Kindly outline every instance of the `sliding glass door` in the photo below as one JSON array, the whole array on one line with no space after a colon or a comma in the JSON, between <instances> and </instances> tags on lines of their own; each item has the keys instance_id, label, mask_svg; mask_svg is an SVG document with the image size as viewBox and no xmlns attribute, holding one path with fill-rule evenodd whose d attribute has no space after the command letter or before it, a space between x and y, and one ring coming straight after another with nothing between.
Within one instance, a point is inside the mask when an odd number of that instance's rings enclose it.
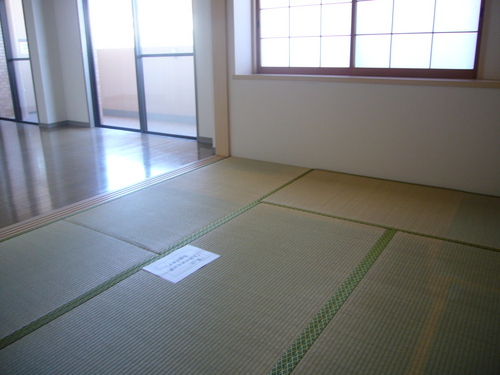
<instances>
[{"instance_id":1,"label":"sliding glass door","mask_svg":"<svg viewBox=\"0 0 500 375\"><path fill-rule=\"evenodd\" d=\"M94 85L95 117L98 125L192 138L197 136L197 127L194 62L192 9L191 0L87 0L87 14L91 37L92 62L94 69Z\"/></svg>"},{"instance_id":2,"label":"sliding glass door","mask_svg":"<svg viewBox=\"0 0 500 375\"><path fill-rule=\"evenodd\" d=\"M27 37L26 32L22 2L21 0L0 0L0 118L21 122L38 123L38 117L32 75Z\"/></svg>"},{"instance_id":3,"label":"sliding glass door","mask_svg":"<svg viewBox=\"0 0 500 375\"><path fill-rule=\"evenodd\" d=\"M130 0L89 0L88 4L93 52L93 58L96 88L95 92L98 111L98 125L103 125L140 130L139 111L135 56L134 18L132 11L132 4Z\"/></svg>"}]
</instances>

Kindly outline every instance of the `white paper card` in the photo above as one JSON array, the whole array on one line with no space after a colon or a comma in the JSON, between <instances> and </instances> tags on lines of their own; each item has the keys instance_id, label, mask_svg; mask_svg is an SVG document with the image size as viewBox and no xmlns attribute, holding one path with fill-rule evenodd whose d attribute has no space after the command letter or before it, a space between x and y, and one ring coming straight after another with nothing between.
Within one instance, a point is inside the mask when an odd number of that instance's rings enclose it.
<instances>
[{"instance_id":1,"label":"white paper card","mask_svg":"<svg viewBox=\"0 0 500 375\"><path fill-rule=\"evenodd\" d=\"M161 277L173 283L176 283L204 266L219 257L220 255L215 254L196 247L191 245L186 246L177 250L165 257L143 268L145 270Z\"/></svg>"}]
</instances>

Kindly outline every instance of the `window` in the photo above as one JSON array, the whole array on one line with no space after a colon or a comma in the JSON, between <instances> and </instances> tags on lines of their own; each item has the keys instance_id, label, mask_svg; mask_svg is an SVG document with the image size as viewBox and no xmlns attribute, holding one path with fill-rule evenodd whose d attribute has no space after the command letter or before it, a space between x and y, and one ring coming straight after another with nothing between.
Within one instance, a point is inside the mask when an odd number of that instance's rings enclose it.
<instances>
[{"instance_id":1,"label":"window","mask_svg":"<svg viewBox=\"0 0 500 375\"><path fill-rule=\"evenodd\" d=\"M257 73L341 75L476 79L478 50L483 0L272 0L257 0Z\"/></svg>"}]
</instances>

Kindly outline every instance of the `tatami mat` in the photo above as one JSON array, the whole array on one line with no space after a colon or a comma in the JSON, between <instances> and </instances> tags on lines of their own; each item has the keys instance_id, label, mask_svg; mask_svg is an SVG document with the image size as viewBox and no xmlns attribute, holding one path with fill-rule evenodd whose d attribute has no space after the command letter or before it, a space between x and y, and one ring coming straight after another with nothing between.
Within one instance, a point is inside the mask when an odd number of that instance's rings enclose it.
<instances>
[{"instance_id":1,"label":"tatami mat","mask_svg":"<svg viewBox=\"0 0 500 375\"><path fill-rule=\"evenodd\" d=\"M85 226L156 252L160 251L190 234L250 203L304 173L308 169L236 158L228 158L203 168L131 194L69 218L68 221Z\"/></svg>"},{"instance_id":2,"label":"tatami mat","mask_svg":"<svg viewBox=\"0 0 500 375\"><path fill-rule=\"evenodd\" d=\"M236 158L228 158L176 177L152 184L56 222L0 242L0 374L167 374L290 374L348 374L409 374L500 373L498 350L500 343L500 251L500 217L500 198L479 195ZM150 260L189 242L221 257L174 285L141 269Z\"/></svg>"},{"instance_id":3,"label":"tatami mat","mask_svg":"<svg viewBox=\"0 0 500 375\"><path fill-rule=\"evenodd\" d=\"M265 201L331 215L417 233L465 242L471 244L500 249L500 198L477 195L449 190L368 178L316 170L266 199Z\"/></svg>"},{"instance_id":4,"label":"tatami mat","mask_svg":"<svg viewBox=\"0 0 500 375\"><path fill-rule=\"evenodd\" d=\"M193 245L220 255L218 259L175 285L144 271L140 271L103 293L4 349L0 353L0 373L6 374L102 373L193 374L266 374L292 342L381 236L383 229L266 205L258 205L195 241Z\"/></svg>"},{"instance_id":5,"label":"tatami mat","mask_svg":"<svg viewBox=\"0 0 500 375\"><path fill-rule=\"evenodd\" d=\"M153 255L152 253L94 231L66 222L58 222L26 234L0 243L0 339L77 297L136 263Z\"/></svg>"},{"instance_id":6,"label":"tatami mat","mask_svg":"<svg viewBox=\"0 0 500 375\"><path fill-rule=\"evenodd\" d=\"M291 374L496 374L500 373L499 347L500 341L500 254L492 251L407 234L399 233L394 238L331 322Z\"/></svg>"}]
</instances>

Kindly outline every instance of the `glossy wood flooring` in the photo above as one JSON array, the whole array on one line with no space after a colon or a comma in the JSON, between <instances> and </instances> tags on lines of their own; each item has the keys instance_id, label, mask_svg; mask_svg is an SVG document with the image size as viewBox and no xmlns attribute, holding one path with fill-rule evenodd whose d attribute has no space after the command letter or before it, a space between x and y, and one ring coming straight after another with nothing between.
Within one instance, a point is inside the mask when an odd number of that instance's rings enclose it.
<instances>
[{"instance_id":1,"label":"glossy wood flooring","mask_svg":"<svg viewBox=\"0 0 500 375\"><path fill-rule=\"evenodd\" d=\"M19 124L0 120L0 228L2 228L100 194L114 191L171 171L190 163L213 155L211 147L191 140L102 128L87 128L65 127L50 129L42 129L35 125Z\"/></svg>"}]
</instances>

